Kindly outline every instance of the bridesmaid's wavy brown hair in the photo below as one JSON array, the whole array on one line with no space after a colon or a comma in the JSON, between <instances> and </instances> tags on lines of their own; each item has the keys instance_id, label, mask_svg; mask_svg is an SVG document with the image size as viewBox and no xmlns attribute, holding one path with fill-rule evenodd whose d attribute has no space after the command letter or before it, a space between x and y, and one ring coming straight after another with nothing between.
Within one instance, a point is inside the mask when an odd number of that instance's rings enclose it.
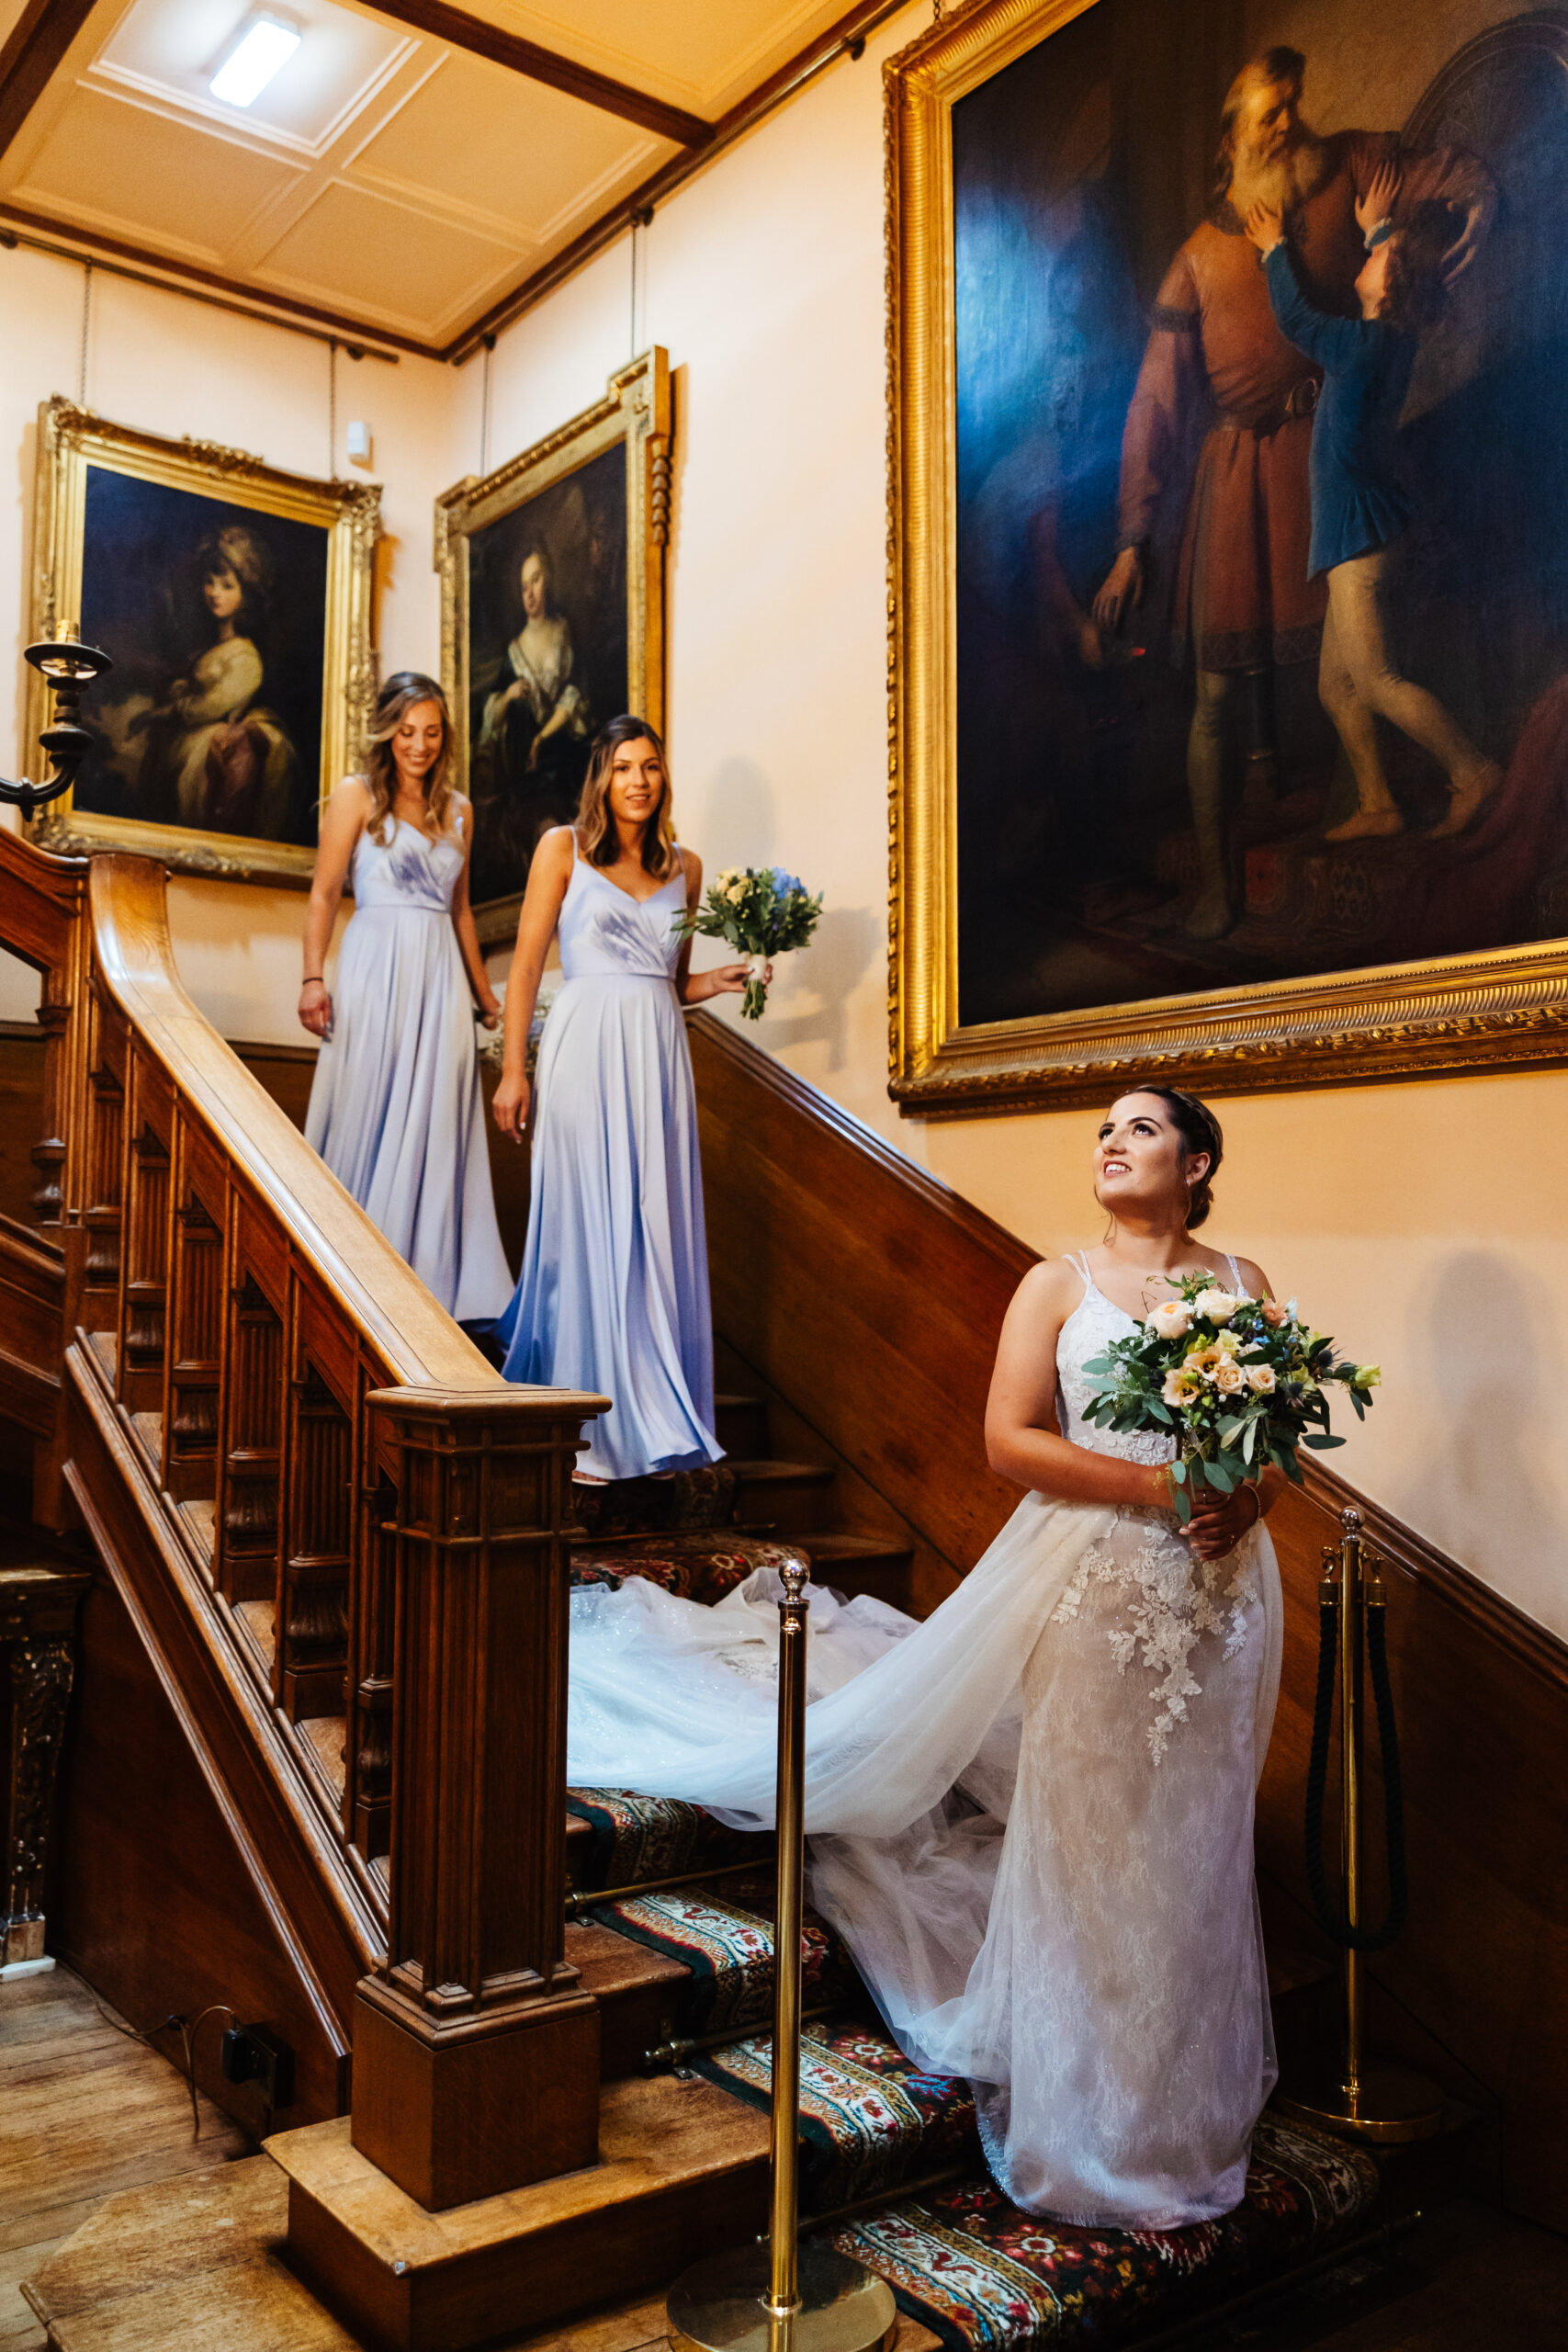
<instances>
[{"instance_id":1,"label":"bridesmaid's wavy brown hair","mask_svg":"<svg viewBox=\"0 0 1568 2352\"><path fill-rule=\"evenodd\" d=\"M382 685L373 716L365 778L371 797L366 830L379 847L390 844L390 815L397 790L397 775L391 742L408 712L422 702L433 702L440 711L443 724L442 745L436 760L424 783L425 798L437 839L448 833L452 809L452 721L442 686L424 673L407 672L394 673Z\"/></svg>"},{"instance_id":2,"label":"bridesmaid's wavy brown hair","mask_svg":"<svg viewBox=\"0 0 1568 2352\"><path fill-rule=\"evenodd\" d=\"M609 721L593 740L574 826L579 849L585 861L602 867L615 864L619 854L619 842L608 799L615 752L625 745L643 739L652 742L664 776L660 802L644 832L640 862L650 876L662 882L675 868L677 855L672 827L670 775L663 741L658 731L639 716L626 712Z\"/></svg>"}]
</instances>

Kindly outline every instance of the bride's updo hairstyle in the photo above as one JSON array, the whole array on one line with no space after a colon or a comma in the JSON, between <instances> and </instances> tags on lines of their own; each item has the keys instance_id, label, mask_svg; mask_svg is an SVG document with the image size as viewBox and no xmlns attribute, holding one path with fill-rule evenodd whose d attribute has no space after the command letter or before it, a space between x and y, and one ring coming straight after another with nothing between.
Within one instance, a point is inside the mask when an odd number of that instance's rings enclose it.
<instances>
[{"instance_id":1,"label":"bride's updo hairstyle","mask_svg":"<svg viewBox=\"0 0 1568 2352\"><path fill-rule=\"evenodd\" d=\"M1209 1155L1209 1166L1202 1179L1192 1187L1186 1222L1190 1231L1204 1223L1213 1206L1213 1180L1223 1159L1223 1134L1217 1118L1201 1099L1183 1091L1159 1086L1143 1086L1131 1091L1154 1096L1166 1104L1183 1145L1183 1161L1200 1152Z\"/></svg>"},{"instance_id":2,"label":"bride's updo hairstyle","mask_svg":"<svg viewBox=\"0 0 1568 2352\"><path fill-rule=\"evenodd\" d=\"M609 789L616 750L628 743L646 739L654 745L663 774L663 789L653 818L645 830L641 850L641 865L651 876L662 881L672 872L676 860L671 815L669 769L663 742L658 731L642 718L627 712L609 721L593 740L574 826L578 845L585 861L602 866L614 865L619 854L619 842L609 804Z\"/></svg>"}]
</instances>

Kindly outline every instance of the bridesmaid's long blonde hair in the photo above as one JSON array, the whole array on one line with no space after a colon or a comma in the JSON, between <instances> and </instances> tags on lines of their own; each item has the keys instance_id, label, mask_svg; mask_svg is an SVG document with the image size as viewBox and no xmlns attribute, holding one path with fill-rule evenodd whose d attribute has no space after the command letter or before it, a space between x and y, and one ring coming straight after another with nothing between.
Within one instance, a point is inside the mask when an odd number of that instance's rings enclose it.
<instances>
[{"instance_id":1,"label":"bridesmaid's long blonde hair","mask_svg":"<svg viewBox=\"0 0 1568 2352\"><path fill-rule=\"evenodd\" d=\"M422 702L433 702L440 711L444 729L440 752L423 785L436 839L446 834L452 814L452 724L446 696L439 684L422 673L401 672L389 676L380 690L372 721L366 776L371 804L365 829L377 844L385 848L390 842L390 814L397 790L397 775L391 742L408 712Z\"/></svg>"},{"instance_id":2,"label":"bridesmaid's long blonde hair","mask_svg":"<svg viewBox=\"0 0 1568 2352\"><path fill-rule=\"evenodd\" d=\"M642 739L651 741L658 754L664 779L660 802L644 833L640 859L647 873L661 881L674 870L676 856L671 813L671 795L668 763L663 742L658 731L642 718L627 712L606 723L593 741L574 827L579 848L585 861L601 866L614 865L619 854L619 842L608 798L615 752L624 745Z\"/></svg>"}]
</instances>

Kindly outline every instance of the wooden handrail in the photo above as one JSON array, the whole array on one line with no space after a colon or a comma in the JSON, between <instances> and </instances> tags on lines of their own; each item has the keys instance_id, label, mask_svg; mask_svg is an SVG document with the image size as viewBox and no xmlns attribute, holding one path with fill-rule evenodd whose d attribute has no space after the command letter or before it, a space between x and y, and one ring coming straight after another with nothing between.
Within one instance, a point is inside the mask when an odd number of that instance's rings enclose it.
<instances>
[{"instance_id":1,"label":"wooden handrail","mask_svg":"<svg viewBox=\"0 0 1568 2352\"><path fill-rule=\"evenodd\" d=\"M162 1623L209 1713L208 1726L254 1793L269 1836L317 1873L367 1975L355 1996L355 2135L403 2185L430 2203L457 2201L592 2160L596 2125L597 2011L563 1960L567 1505L581 1424L609 1400L505 1382L448 1317L190 1000L173 961L163 866L130 855L56 861L0 835L0 927L45 978L46 1113L39 1239L63 1271L63 1402L41 1486L46 1496L67 1487L103 1547L128 1527L127 1498L141 1533L122 1542L121 1587L151 1641ZM476 2082L508 2086L481 2132L463 2121Z\"/></svg>"},{"instance_id":2,"label":"wooden handrail","mask_svg":"<svg viewBox=\"0 0 1568 2352\"><path fill-rule=\"evenodd\" d=\"M287 1116L197 1008L177 976L167 927L165 870L146 858L107 854L92 860L89 886L96 976L103 989L136 1028L138 1037L232 1164L249 1180L292 1240L308 1250L319 1276L362 1339L378 1354L385 1381L480 1388L507 1385L365 1215Z\"/></svg>"}]
</instances>

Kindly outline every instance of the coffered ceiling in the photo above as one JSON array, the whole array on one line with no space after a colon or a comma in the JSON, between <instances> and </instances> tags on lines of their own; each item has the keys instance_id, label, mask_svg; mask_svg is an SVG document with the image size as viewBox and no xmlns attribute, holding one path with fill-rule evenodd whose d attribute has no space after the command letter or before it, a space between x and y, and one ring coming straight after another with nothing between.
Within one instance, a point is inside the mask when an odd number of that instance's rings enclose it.
<instances>
[{"instance_id":1,"label":"coffered ceiling","mask_svg":"<svg viewBox=\"0 0 1568 2352\"><path fill-rule=\"evenodd\" d=\"M450 356L523 304L845 47L897 4L846 8L841 0L479 0L461 10L436 0L389 0L381 9L320 0L261 0L299 28L300 45L248 109L221 103L208 86L254 0L0 0L0 223L327 326Z\"/></svg>"}]
</instances>

